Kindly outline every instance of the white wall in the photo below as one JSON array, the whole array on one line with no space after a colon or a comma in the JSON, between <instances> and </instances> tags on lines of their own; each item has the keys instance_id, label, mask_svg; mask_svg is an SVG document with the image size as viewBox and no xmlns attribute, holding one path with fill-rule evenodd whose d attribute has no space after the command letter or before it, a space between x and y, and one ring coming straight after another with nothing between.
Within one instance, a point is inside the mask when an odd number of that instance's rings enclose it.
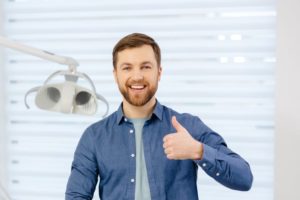
<instances>
[{"instance_id":1,"label":"white wall","mask_svg":"<svg viewBox=\"0 0 300 200\"><path fill-rule=\"evenodd\" d=\"M300 29L299 21L300 17L300 0L278 0L278 5L277 48L277 57L276 82L277 86L276 93L276 117L275 121L276 127L275 171L275 200L300 200L300 186L299 182L300 176L300 96Z\"/></svg>"},{"instance_id":2,"label":"white wall","mask_svg":"<svg viewBox=\"0 0 300 200\"><path fill-rule=\"evenodd\" d=\"M4 68L3 65L3 48L0 47L0 178L1 176L0 181L1 182L3 181L2 177L4 176L4 153L4 115L3 117L4 111L4 101L3 96L4 98L3 85L3 73ZM0 34L2 33L3 21L3 14L2 9L3 11L2 3L0 3Z\"/></svg>"},{"instance_id":3,"label":"white wall","mask_svg":"<svg viewBox=\"0 0 300 200\"><path fill-rule=\"evenodd\" d=\"M2 178L4 174L4 162L3 158L4 150L4 130L3 132L4 126L3 111L4 107L3 96L3 69L4 71L3 62L3 48L0 47L0 178L1 176L0 181L1 182L3 181ZM4 32L2 32L3 22L2 5L3 5L2 1L0 1L0 34Z\"/></svg>"},{"instance_id":4,"label":"white wall","mask_svg":"<svg viewBox=\"0 0 300 200\"><path fill-rule=\"evenodd\" d=\"M4 49L0 47L0 182L5 183L6 181L5 171L6 167L5 153L6 149L5 144L6 144L5 140L6 140L4 124L5 120L5 114L4 109L5 111L4 98L4 83L3 85L4 77L4 67L3 51ZM3 1L0 0L0 33L2 36L3 30L3 24L4 18L3 13Z\"/></svg>"}]
</instances>

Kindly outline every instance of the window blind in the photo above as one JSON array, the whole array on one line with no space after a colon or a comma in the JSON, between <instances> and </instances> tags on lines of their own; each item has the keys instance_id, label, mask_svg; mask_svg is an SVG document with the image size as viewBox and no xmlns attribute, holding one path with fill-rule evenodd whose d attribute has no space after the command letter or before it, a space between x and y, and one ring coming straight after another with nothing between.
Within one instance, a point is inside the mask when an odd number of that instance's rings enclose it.
<instances>
[{"instance_id":1,"label":"window blind","mask_svg":"<svg viewBox=\"0 0 300 200\"><path fill-rule=\"evenodd\" d=\"M5 35L11 39L61 55L70 56L81 62L78 70L87 73L94 81L98 92L106 97L110 103L110 112L116 111L122 98L113 79L111 54L114 44L122 37L133 32L142 32L154 37L162 49L162 61L163 73L157 96L160 102L181 112L188 112L198 116L209 126L224 137L230 148L242 155L251 165L254 176L253 189L248 193L229 190L217 183L200 170L198 178L199 198L205 200L245 199L268 200L273 199L274 127L274 99L275 29L276 16L275 7L275 0L193 0L139 1L135 0L125 1L117 0L105 1L89 0L85 1L75 0L6 0L4 4L5 16ZM4 82L6 90L6 103L9 162L8 167L9 191L14 200L56 200L63 198L75 147L84 129L90 124L101 119L101 114L106 108L101 104L97 115L90 117L66 115L38 110L34 105L34 97L30 95L31 110L26 110L23 101L24 95L28 89L41 84L53 71L66 69L66 67L10 50L5 50L5 68L7 80ZM86 82L80 82L84 87L90 87ZM94 199L99 199L96 192Z\"/></svg>"}]
</instances>

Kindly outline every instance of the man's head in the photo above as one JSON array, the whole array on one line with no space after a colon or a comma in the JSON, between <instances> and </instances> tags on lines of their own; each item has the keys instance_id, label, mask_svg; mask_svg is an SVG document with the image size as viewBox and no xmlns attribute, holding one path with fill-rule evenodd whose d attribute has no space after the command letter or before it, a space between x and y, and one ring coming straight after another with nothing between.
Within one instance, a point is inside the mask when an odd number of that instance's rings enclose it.
<instances>
[{"instance_id":1,"label":"man's head","mask_svg":"<svg viewBox=\"0 0 300 200\"><path fill-rule=\"evenodd\" d=\"M155 98L154 96L157 90L158 86L158 82L160 79L161 73L160 58L161 60L160 49L156 42L150 37L144 34L137 33L133 33L124 37L118 42L114 48L113 53L114 76L117 83L120 91L127 102L132 105L137 106L142 106Z\"/></svg>"},{"instance_id":2,"label":"man's head","mask_svg":"<svg viewBox=\"0 0 300 200\"><path fill-rule=\"evenodd\" d=\"M141 33L133 33L131 34L126 36L121 39L115 46L113 50L113 65L115 69L118 59L118 53L126 49L135 48L140 47L144 45L148 45L152 47L153 50L155 55L156 61L159 67L161 64L161 55L160 48L153 38Z\"/></svg>"}]
</instances>

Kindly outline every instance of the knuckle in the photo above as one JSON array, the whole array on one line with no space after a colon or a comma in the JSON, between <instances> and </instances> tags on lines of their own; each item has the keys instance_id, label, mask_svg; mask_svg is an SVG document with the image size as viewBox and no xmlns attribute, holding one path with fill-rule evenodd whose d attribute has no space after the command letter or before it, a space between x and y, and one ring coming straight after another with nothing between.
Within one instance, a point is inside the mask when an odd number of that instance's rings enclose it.
<instances>
[{"instance_id":1,"label":"knuckle","mask_svg":"<svg viewBox=\"0 0 300 200\"><path fill-rule=\"evenodd\" d=\"M168 146L167 145L166 143L163 143L163 147L164 149Z\"/></svg>"},{"instance_id":2,"label":"knuckle","mask_svg":"<svg viewBox=\"0 0 300 200\"><path fill-rule=\"evenodd\" d=\"M169 159L173 159L172 155L170 154L168 154L167 157Z\"/></svg>"}]
</instances>

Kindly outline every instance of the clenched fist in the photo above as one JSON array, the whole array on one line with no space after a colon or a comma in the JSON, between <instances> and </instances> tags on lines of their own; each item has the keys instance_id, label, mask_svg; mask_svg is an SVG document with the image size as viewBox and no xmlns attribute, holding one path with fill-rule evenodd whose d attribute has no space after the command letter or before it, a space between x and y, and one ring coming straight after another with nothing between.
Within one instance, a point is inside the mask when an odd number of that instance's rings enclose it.
<instances>
[{"instance_id":1,"label":"clenched fist","mask_svg":"<svg viewBox=\"0 0 300 200\"><path fill-rule=\"evenodd\" d=\"M168 134L163 139L163 145L164 151L168 159L180 160L189 159L198 160L202 158L203 150L203 144L193 138L189 133L177 120L175 116L173 116L172 119L172 124L174 128L175 128L177 132Z\"/></svg>"}]
</instances>

